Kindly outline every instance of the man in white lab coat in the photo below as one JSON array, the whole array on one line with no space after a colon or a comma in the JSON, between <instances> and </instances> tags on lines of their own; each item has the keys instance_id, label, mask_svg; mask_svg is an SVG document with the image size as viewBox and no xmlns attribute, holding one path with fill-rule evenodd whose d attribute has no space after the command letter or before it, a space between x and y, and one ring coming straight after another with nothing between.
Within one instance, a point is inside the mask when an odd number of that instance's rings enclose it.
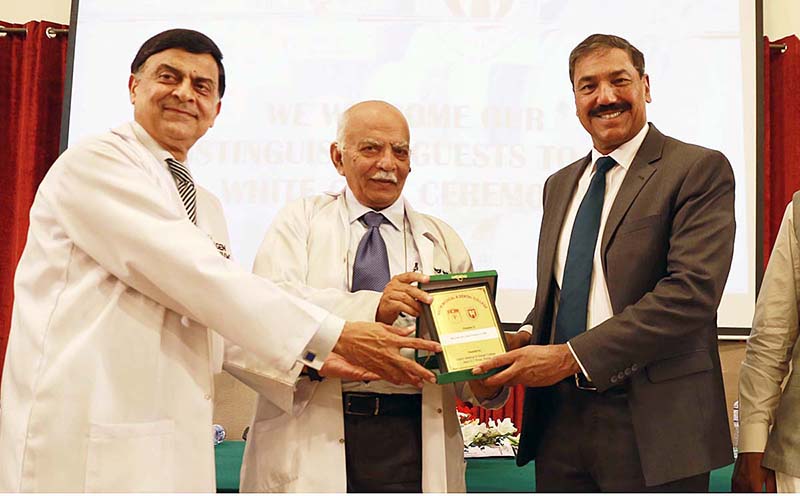
<instances>
[{"instance_id":1,"label":"man in white lab coat","mask_svg":"<svg viewBox=\"0 0 800 496\"><path fill-rule=\"evenodd\" d=\"M338 172L346 178L347 188L342 192L305 198L286 207L274 220L257 255L254 271L288 290L347 319L413 324L422 302L429 303L431 297L411 284L429 280L427 274L472 271L471 259L460 237L443 221L414 211L401 195L410 167L408 123L400 111L386 102L370 101L354 105L341 116L337 141L331 145L331 158ZM311 370L300 379L292 402L279 404L276 396L259 398L255 418L249 432L242 471L241 490L253 492L465 492L463 442L455 408L456 394L467 400L484 399L483 406L498 407L506 401L507 391L488 389L476 382L440 386L427 384L421 390L384 381L363 381L320 378ZM382 219L377 228L386 250L382 260L385 280L370 290L360 283L359 260L370 233L368 215ZM373 261L369 275L380 271Z\"/></svg>"},{"instance_id":2,"label":"man in white lab coat","mask_svg":"<svg viewBox=\"0 0 800 496\"><path fill-rule=\"evenodd\" d=\"M278 289L273 283L246 272L228 259L227 232L219 201L194 183L185 164L188 149L215 123L225 86L222 56L214 42L194 30L170 30L154 36L142 46L132 64L129 88L135 121L70 148L57 160L40 186L31 210L28 240L15 277L15 302L0 399L0 491L24 492L214 492L215 483L211 425L214 328L220 335L259 356L289 383L304 366L332 374L343 370L372 377L374 372L397 382L418 383L433 376L399 354L399 346L437 348L429 343L397 335L398 330L374 324L349 323ZM378 348L371 343L386 339L392 344Z\"/></svg>"}]
</instances>

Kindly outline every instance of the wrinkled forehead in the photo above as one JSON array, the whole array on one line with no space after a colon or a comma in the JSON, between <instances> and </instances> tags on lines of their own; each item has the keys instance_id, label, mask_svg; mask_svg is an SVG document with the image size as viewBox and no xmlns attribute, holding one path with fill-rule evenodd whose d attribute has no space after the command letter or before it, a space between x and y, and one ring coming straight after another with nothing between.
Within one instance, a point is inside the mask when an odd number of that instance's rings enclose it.
<instances>
[{"instance_id":1,"label":"wrinkled forehead","mask_svg":"<svg viewBox=\"0 0 800 496\"><path fill-rule=\"evenodd\" d=\"M348 119L348 125L346 131L346 141L355 142L366 139L378 140L391 143L403 142L408 143L410 136L408 124L403 114L391 107L380 105L365 106L352 109Z\"/></svg>"},{"instance_id":2,"label":"wrinkled forehead","mask_svg":"<svg viewBox=\"0 0 800 496\"><path fill-rule=\"evenodd\" d=\"M574 76L576 79L582 75L580 73L589 71L593 72L608 73L618 71L631 71L636 72L633 61L629 53L622 49L610 47L598 47L578 58L575 62L575 72Z\"/></svg>"}]
</instances>

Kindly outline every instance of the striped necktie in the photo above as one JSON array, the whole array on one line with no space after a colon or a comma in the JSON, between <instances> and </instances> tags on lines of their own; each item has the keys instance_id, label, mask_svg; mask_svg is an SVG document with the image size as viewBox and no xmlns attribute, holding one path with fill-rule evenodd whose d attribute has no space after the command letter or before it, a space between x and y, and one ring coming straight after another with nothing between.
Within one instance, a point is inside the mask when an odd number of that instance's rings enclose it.
<instances>
[{"instance_id":1,"label":"striped necktie","mask_svg":"<svg viewBox=\"0 0 800 496\"><path fill-rule=\"evenodd\" d=\"M196 195L195 186L189 169L183 164L169 157L166 161L173 176L180 196L182 200L188 215L192 222L196 224Z\"/></svg>"}]
</instances>

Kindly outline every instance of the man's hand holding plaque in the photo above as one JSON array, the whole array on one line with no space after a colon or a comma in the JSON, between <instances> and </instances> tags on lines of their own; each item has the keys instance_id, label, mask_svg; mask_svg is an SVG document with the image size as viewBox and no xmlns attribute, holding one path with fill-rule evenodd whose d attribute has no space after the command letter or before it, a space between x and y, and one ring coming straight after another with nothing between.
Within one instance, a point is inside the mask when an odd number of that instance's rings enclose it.
<instances>
[{"instance_id":1,"label":"man's hand holding plaque","mask_svg":"<svg viewBox=\"0 0 800 496\"><path fill-rule=\"evenodd\" d=\"M429 283L419 285L430 297L430 303L422 306L418 327L419 335L438 341L442 346L442 352L438 354L438 368L437 383L447 383L479 379L498 372L494 370L477 376L470 371L476 366L508 350L494 303L494 289L496 282L496 272L490 271L464 274L431 276Z\"/></svg>"}]
</instances>

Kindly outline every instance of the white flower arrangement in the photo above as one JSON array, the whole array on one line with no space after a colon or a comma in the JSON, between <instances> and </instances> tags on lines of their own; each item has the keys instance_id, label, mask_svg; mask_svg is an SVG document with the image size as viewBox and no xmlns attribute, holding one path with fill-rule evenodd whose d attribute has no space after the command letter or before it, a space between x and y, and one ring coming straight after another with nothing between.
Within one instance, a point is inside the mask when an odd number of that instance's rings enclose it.
<instances>
[{"instance_id":1,"label":"white flower arrangement","mask_svg":"<svg viewBox=\"0 0 800 496\"><path fill-rule=\"evenodd\" d=\"M466 456L513 456L519 443L519 434L515 435L517 429L509 417L498 421L489 418L488 423L481 422L467 413L459 411L458 415L460 421Z\"/></svg>"}]
</instances>

